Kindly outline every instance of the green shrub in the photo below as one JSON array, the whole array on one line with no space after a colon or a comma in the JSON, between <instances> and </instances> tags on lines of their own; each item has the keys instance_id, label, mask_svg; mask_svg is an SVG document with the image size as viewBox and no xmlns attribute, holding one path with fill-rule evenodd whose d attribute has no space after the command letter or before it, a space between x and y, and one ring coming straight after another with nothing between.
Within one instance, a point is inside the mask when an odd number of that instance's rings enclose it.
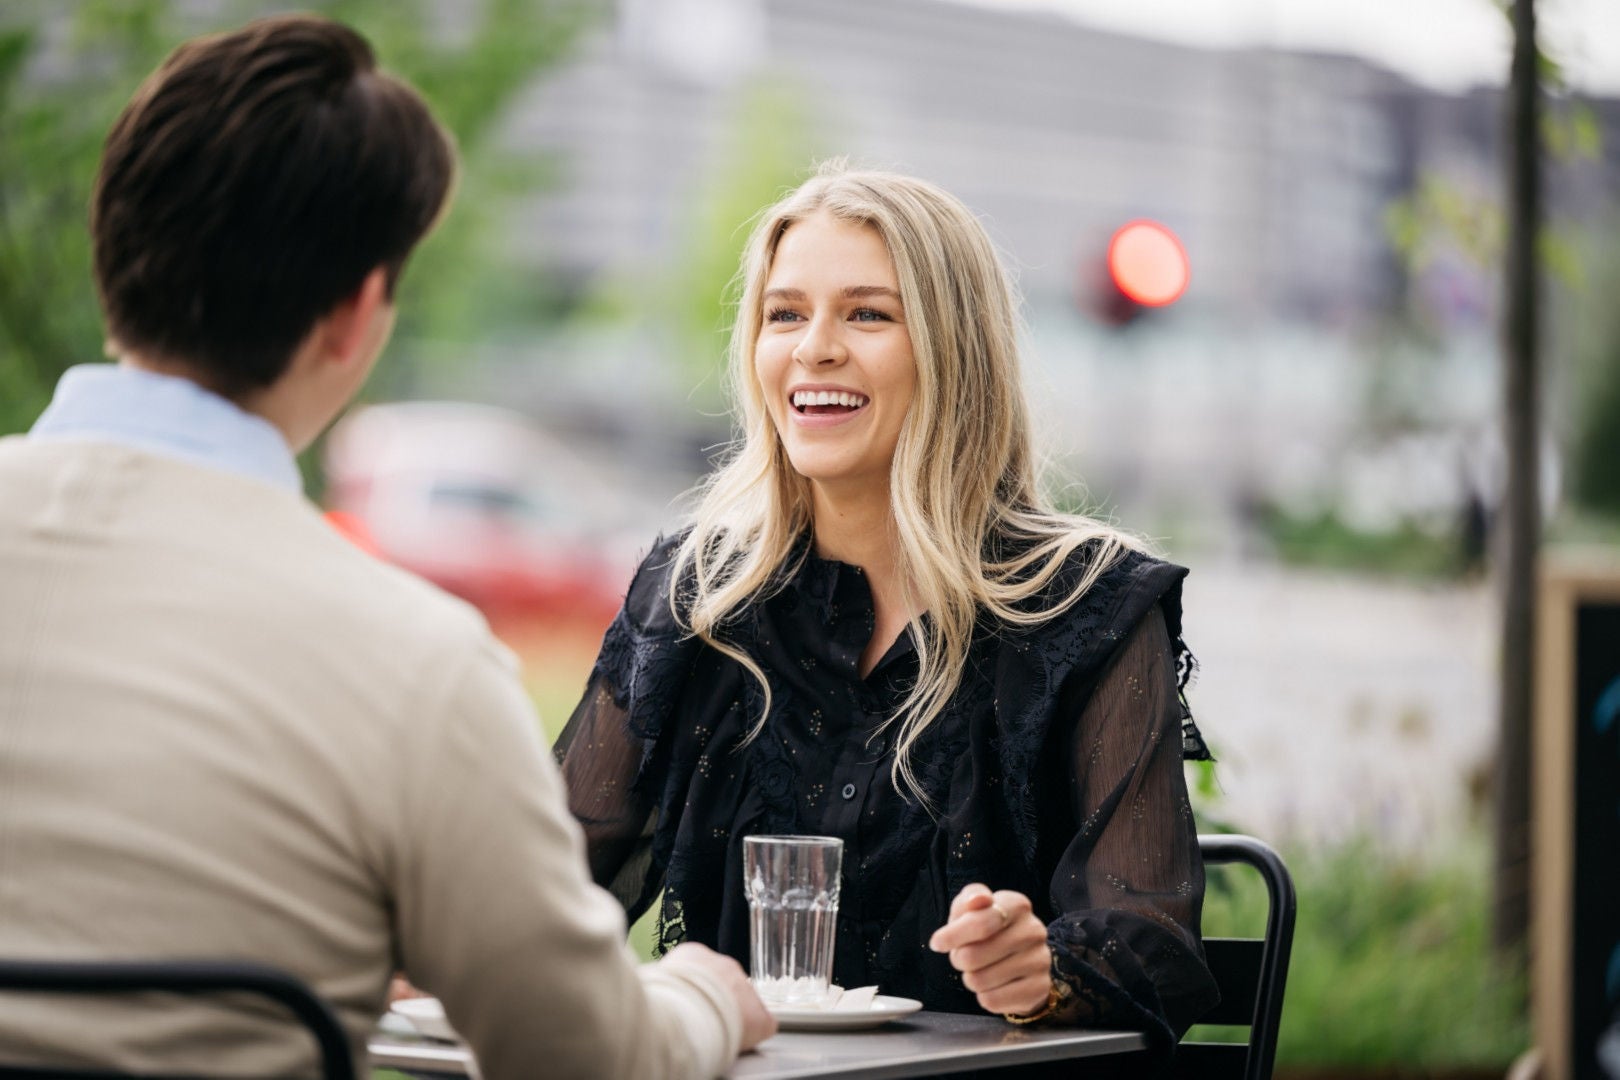
<instances>
[{"instance_id":1,"label":"green shrub","mask_svg":"<svg viewBox=\"0 0 1620 1080\"><path fill-rule=\"evenodd\" d=\"M1356 843L1317 856L1288 858L1298 891L1299 910L1278 1050L1278 1066L1390 1068L1506 1067L1530 1042L1523 965L1498 963L1489 947L1487 872L1482 844L1474 842L1462 853L1424 865L1387 856L1370 843ZM1263 884L1241 867L1211 868L1203 928L1207 936L1259 936L1267 904ZM1216 1037L1223 1029L1195 1029L1195 1037Z\"/></svg>"},{"instance_id":2,"label":"green shrub","mask_svg":"<svg viewBox=\"0 0 1620 1080\"><path fill-rule=\"evenodd\" d=\"M1435 532L1409 520L1383 532L1366 532L1351 526L1332 510L1298 514L1270 505L1262 508L1259 524L1281 561L1293 565L1355 571L1417 579L1454 578L1470 569L1470 557L1455 529Z\"/></svg>"},{"instance_id":3,"label":"green shrub","mask_svg":"<svg viewBox=\"0 0 1620 1080\"><path fill-rule=\"evenodd\" d=\"M1620 519L1620 471L1613 466L1620 460L1620 311L1611 300L1620 284L1620 256L1615 253L1615 239L1620 236L1620 222L1610 222L1606 228L1594 228L1586 249L1586 287L1561 292L1555 310L1569 340L1571 374L1567 378L1572 427L1569 449L1569 494L1573 502L1588 512Z\"/></svg>"}]
</instances>

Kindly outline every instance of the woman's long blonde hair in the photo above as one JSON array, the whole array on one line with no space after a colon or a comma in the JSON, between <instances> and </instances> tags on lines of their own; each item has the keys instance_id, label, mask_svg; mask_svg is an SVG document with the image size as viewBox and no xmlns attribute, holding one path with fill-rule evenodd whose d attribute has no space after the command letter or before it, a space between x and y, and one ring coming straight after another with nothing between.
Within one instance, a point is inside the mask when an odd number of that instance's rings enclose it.
<instances>
[{"instance_id":1,"label":"woman's long blonde hair","mask_svg":"<svg viewBox=\"0 0 1620 1080\"><path fill-rule=\"evenodd\" d=\"M758 663L724 638L724 622L797 571L786 564L813 523L809 482L792 468L769 414L753 361L762 319L762 295L780 239L792 224L818 212L872 227L880 234L894 263L917 371L915 396L901 431L890 473L897 566L905 598L920 615L908 624L920 665L914 686L883 727L898 727L893 778L927 802L911 764L911 749L959 686L979 611L1014 627L1038 624L1074 604L1134 540L1097 519L1056 513L1042 504L1019 367L1017 301L981 222L960 201L929 182L885 172L852 171L833 161L760 216L745 249L739 274L742 289L729 346L730 387L741 429L724 463L699 487L694 524L677 551L671 577L671 606L688 630L744 667L764 688L764 706L747 738L757 737L771 708L771 689ZM1076 548L1097 541L1079 581L1052 604L1032 604Z\"/></svg>"}]
</instances>

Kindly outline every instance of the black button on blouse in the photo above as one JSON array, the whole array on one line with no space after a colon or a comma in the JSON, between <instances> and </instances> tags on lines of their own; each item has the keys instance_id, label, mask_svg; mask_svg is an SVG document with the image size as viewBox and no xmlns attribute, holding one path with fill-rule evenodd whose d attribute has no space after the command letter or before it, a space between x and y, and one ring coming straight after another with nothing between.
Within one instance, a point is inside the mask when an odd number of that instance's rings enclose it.
<instances>
[{"instance_id":1,"label":"black button on blouse","mask_svg":"<svg viewBox=\"0 0 1620 1080\"><path fill-rule=\"evenodd\" d=\"M1034 628L981 626L957 693L912 747L911 762L928 802L893 780L895 733L881 727L903 699L918 669L911 641L904 633L863 680L856 665L875 625L870 592L859 568L817 558L805 549L774 592L732 621L726 635L762 667L771 686L771 711L757 737L747 738L765 703L758 683L736 662L684 633L668 610L668 565L677 541L668 539L648 556L606 638L586 691L557 746L573 811L585 828L593 873L636 917L661 895L659 943L697 940L748 963L748 923L741 871L742 837L755 833L826 834L845 840L834 981L920 999L933 1010L980 1011L946 958L927 949L927 939L948 917L951 898L970 881L1025 893L1048 925L1058 973L1074 988L1079 1021L1141 1028L1166 1045L1215 1000L1197 932L1204 880L1180 761L1204 752L1179 695L1187 658L1179 638L1181 569L1132 552L1105 572L1078 603Z\"/></svg>"}]
</instances>

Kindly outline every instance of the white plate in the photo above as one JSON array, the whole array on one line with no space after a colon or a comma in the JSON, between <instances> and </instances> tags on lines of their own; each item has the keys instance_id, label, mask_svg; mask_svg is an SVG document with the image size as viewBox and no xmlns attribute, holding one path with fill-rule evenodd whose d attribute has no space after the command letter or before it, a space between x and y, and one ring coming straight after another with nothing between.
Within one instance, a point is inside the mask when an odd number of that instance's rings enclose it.
<instances>
[{"instance_id":1,"label":"white plate","mask_svg":"<svg viewBox=\"0 0 1620 1080\"><path fill-rule=\"evenodd\" d=\"M920 1001L907 998L878 995L867 1010L828 1010L770 1006L770 1010L782 1031L827 1031L856 1030L876 1027L919 1011L923 1007Z\"/></svg>"},{"instance_id":2,"label":"white plate","mask_svg":"<svg viewBox=\"0 0 1620 1080\"><path fill-rule=\"evenodd\" d=\"M390 1007L391 1012L404 1017L422 1034L431 1038L453 1042L462 1041L447 1021L441 1002L433 997L421 997L396 1000Z\"/></svg>"}]
</instances>

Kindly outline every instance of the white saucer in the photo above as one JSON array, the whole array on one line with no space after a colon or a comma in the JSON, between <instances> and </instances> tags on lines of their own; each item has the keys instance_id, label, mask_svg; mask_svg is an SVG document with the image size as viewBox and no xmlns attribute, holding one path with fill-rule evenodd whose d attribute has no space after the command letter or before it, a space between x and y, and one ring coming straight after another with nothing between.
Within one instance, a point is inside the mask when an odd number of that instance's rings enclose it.
<instances>
[{"instance_id":1,"label":"white saucer","mask_svg":"<svg viewBox=\"0 0 1620 1080\"><path fill-rule=\"evenodd\" d=\"M877 995L868 1009L856 1010L832 1010L778 1006L767 1006L783 1031L837 1031L873 1028L919 1011L923 1007L920 1001L907 998Z\"/></svg>"}]
</instances>

